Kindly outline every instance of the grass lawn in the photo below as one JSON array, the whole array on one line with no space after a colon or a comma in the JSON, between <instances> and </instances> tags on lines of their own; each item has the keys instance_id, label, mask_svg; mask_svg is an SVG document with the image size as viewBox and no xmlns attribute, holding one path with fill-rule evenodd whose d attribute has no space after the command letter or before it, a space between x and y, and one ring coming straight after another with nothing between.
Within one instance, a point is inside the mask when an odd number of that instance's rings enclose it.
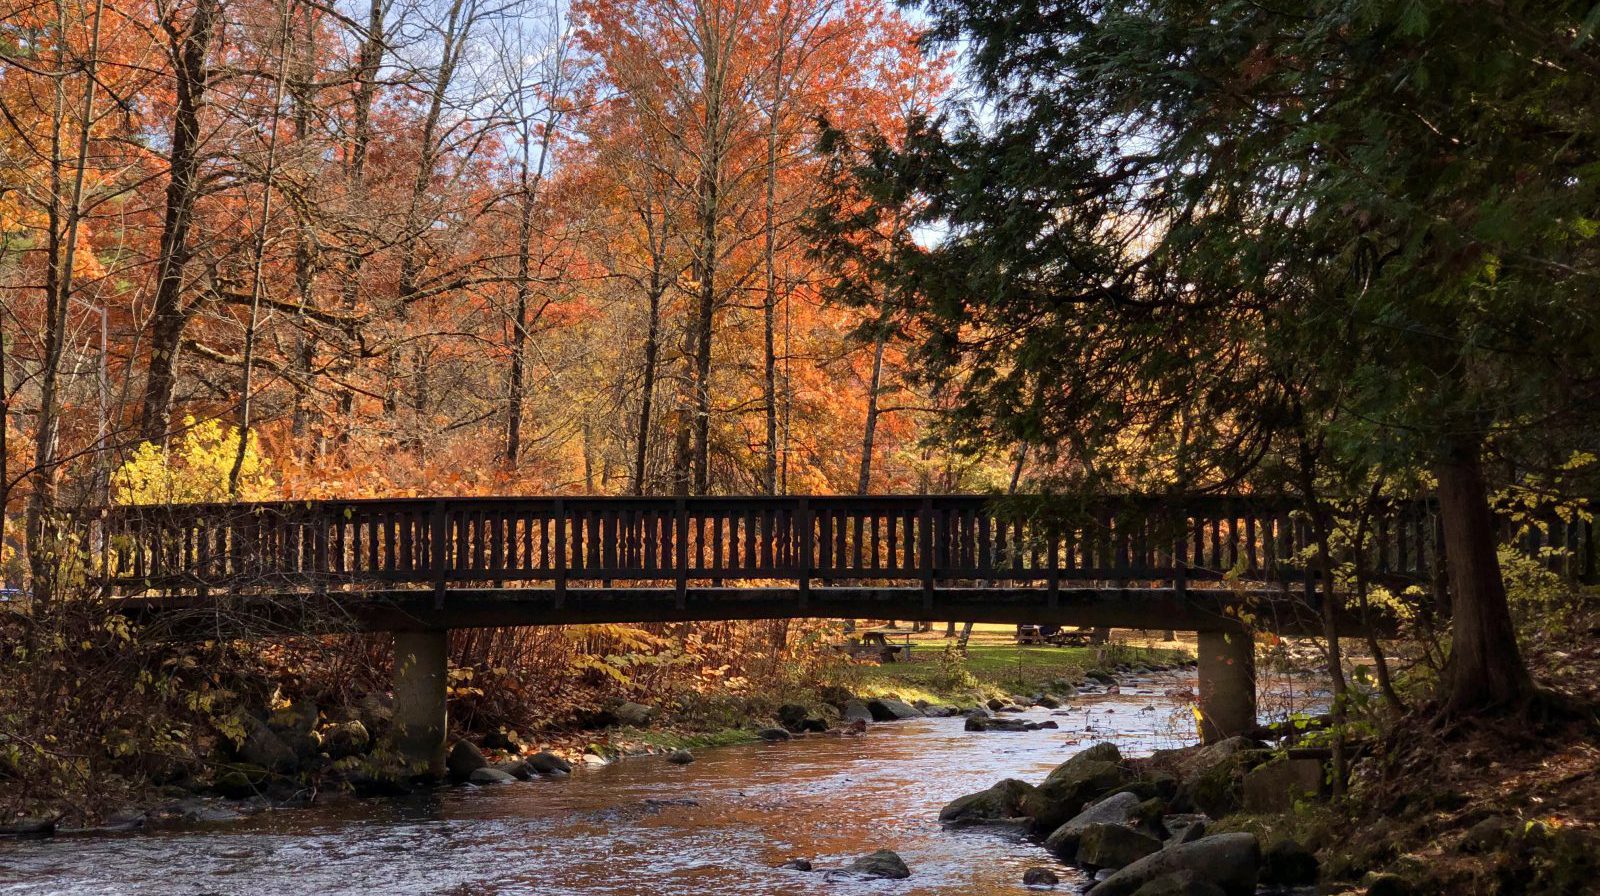
<instances>
[{"instance_id":1,"label":"grass lawn","mask_svg":"<svg viewBox=\"0 0 1600 896\"><path fill-rule=\"evenodd\" d=\"M949 643L942 630L913 635L910 662L853 665L841 673L838 683L863 696L896 695L903 699L969 705L991 696L1048 689L1059 681L1076 682L1089 670L1113 667L1120 663L1169 663L1193 657L1192 647L1182 642L1163 642L1146 638L1135 632L1116 631L1110 644L1086 647L1022 646L1015 644L1013 626L976 625L964 659L944 649Z\"/></svg>"}]
</instances>

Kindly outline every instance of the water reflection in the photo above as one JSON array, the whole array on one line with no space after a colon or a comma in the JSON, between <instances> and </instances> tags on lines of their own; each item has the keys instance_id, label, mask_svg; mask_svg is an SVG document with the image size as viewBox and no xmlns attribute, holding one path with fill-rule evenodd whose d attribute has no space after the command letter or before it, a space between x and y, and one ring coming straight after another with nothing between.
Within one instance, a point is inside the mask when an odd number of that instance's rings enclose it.
<instances>
[{"instance_id":1,"label":"water reflection","mask_svg":"<svg viewBox=\"0 0 1600 896\"><path fill-rule=\"evenodd\" d=\"M961 719L932 719L874 726L864 737L818 737L709 751L687 767L648 757L576 772L570 779L536 781L483 789L461 788L394 800L337 803L306 809L266 813L241 823L186 831L112 838L67 838L0 846L0 894L174 894L234 896L261 894L409 894L585 896L690 896L694 894L991 894L1024 892L1019 880L1027 866L1056 863L1037 844L995 830L942 831L935 818L941 804L1007 776L1036 780L1080 748L1102 739L1116 740L1130 755L1188 743L1194 727L1187 708L1166 694L1190 688L1192 681L1157 675L1113 695L1082 697L1063 710L1031 710L1025 719L1054 719L1062 728L1028 733L964 732ZM878 847L897 850L914 872L909 882L840 880L778 868L789 857L810 857L819 868L836 867ZM1065 883L1086 882L1075 869L1057 868Z\"/></svg>"}]
</instances>

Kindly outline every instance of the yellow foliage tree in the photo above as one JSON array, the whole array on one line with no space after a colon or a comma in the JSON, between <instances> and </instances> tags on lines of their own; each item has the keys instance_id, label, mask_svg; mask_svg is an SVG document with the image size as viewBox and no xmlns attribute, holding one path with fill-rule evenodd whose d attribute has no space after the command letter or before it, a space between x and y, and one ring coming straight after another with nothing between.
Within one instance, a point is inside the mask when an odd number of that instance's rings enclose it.
<instances>
[{"instance_id":1,"label":"yellow foliage tree","mask_svg":"<svg viewBox=\"0 0 1600 896\"><path fill-rule=\"evenodd\" d=\"M239 430L213 420L198 423L190 417L184 420L183 435L166 451L153 442L142 443L113 475L112 484L114 500L121 504L163 504L225 501L229 499L228 481L239 447ZM263 456L255 432L248 435L239 478L238 499L246 501L270 500L277 497L278 484L273 474L270 460Z\"/></svg>"}]
</instances>

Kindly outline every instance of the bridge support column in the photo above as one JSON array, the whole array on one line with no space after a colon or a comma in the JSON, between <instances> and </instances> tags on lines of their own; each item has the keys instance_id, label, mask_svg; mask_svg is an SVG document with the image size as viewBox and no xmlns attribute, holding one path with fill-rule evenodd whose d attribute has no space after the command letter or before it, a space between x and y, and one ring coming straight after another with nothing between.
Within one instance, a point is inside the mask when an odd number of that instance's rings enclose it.
<instances>
[{"instance_id":1,"label":"bridge support column","mask_svg":"<svg viewBox=\"0 0 1600 896\"><path fill-rule=\"evenodd\" d=\"M443 630L395 631L394 678L394 744L404 762L414 770L439 778L444 772L447 720L447 631Z\"/></svg>"},{"instance_id":2,"label":"bridge support column","mask_svg":"<svg viewBox=\"0 0 1600 896\"><path fill-rule=\"evenodd\" d=\"M1202 741L1209 744L1237 735L1246 734L1256 725L1256 704L1254 639L1247 631L1198 631L1198 661L1200 725Z\"/></svg>"}]
</instances>

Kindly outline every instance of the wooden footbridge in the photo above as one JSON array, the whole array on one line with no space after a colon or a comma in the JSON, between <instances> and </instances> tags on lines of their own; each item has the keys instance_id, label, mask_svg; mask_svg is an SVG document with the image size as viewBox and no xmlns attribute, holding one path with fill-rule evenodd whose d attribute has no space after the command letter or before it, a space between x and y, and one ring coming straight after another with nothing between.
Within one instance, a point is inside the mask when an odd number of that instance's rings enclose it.
<instances>
[{"instance_id":1,"label":"wooden footbridge","mask_svg":"<svg viewBox=\"0 0 1600 896\"><path fill-rule=\"evenodd\" d=\"M1288 632L1319 623L1290 606L1315 609L1310 526L1293 501L1258 497L1129 497L1062 504L1034 498L860 496L856 497L482 498L322 501L115 507L93 522L104 586L129 604L155 611L208 606L222 598L295 612L333 600L355 625L372 630L591 622L820 616L988 621L1198 629L1234 624L1231 602L1245 597L1283 613L1266 623ZM1368 563L1378 581L1427 582L1434 571L1437 520L1428 504L1420 502L1390 508L1371 528Z\"/></svg>"},{"instance_id":2,"label":"wooden footbridge","mask_svg":"<svg viewBox=\"0 0 1600 896\"><path fill-rule=\"evenodd\" d=\"M1311 525L1292 498L1124 496L1086 500L961 496L582 498L563 497L347 500L115 507L87 521L100 583L133 616L155 621L191 619L225 606L230 615L305 630L321 626L396 631L400 714L419 729L410 749L433 762L443 746L444 635L450 628L599 622L820 617L952 620L1200 631L1202 702L1212 737L1244 729L1254 722L1252 655L1240 621L1288 635L1323 631ZM1392 504L1369 521L1363 564L1375 584L1427 584L1438 573L1438 516L1427 501ZM1549 529L1547 539L1579 577L1595 579L1594 532L1587 522Z\"/></svg>"}]
</instances>

